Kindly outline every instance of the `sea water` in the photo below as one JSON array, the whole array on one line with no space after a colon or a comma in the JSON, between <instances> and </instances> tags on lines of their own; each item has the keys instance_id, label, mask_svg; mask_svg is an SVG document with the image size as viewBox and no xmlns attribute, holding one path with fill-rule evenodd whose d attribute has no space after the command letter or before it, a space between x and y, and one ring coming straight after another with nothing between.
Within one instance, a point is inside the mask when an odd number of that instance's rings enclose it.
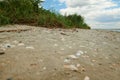
<instances>
[{"instance_id":1,"label":"sea water","mask_svg":"<svg viewBox=\"0 0 120 80\"><path fill-rule=\"evenodd\" d=\"M120 32L120 29L94 29L96 30L100 30L111 31Z\"/></svg>"},{"instance_id":2,"label":"sea water","mask_svg":"<svg viewBox=\"0 0 120 80\"><path fill-rule=\"evenodd\" d=\"M120 32L120 30L110 30L113 31Z\"/></svg>"}]
</instances>

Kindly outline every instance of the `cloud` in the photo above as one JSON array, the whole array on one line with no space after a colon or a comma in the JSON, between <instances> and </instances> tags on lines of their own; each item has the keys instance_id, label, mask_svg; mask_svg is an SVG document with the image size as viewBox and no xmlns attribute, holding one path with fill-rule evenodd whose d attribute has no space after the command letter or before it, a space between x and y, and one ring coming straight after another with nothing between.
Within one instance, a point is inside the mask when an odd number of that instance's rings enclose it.
<instances>
[{"instance_id":1,"label":"cloud","mask_svg":"<svg viewBox=\"0 0 120 80\"><path fill-rule=\"evenodd\" d=\"M120 22L120 9L119 5L115 2L112 1L114 0L58 0L62 3L65 3L66 4L66 8L61 9L60 12L60 13L64 15L64 14L68 14L67 15L76 13L81 15L85 17L86 22L93 28L101 28L99 27L108 28L120 28L119 24ZM111 25L113 26L110 26Z\"/></svg>"}]
</instances>

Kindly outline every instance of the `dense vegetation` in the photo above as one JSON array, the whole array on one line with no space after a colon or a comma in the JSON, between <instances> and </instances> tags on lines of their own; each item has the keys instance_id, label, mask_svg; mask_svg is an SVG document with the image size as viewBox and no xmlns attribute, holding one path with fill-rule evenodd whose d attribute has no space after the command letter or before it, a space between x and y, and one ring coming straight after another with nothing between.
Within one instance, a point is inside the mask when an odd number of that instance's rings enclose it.
<instances>
[{"instance_id":1,"label":"dense vegetation","mask_svg":"<svg viewBox=\"0 0 120 80\"><path fill-rule=\"evenodd\" d=\"M0 25L11 24L23 24L39 26L47 27L51 28L55 27L58 28L56 27L63 28L79 28L90 29L90 27L84 22L84 18L82 16L74 14L73 15L65 16L61 15L58 13L48 10L47 10L42 7L40 7L42 2L41 0L1 0L0 3Z\"/></svg>"}]
</instances>

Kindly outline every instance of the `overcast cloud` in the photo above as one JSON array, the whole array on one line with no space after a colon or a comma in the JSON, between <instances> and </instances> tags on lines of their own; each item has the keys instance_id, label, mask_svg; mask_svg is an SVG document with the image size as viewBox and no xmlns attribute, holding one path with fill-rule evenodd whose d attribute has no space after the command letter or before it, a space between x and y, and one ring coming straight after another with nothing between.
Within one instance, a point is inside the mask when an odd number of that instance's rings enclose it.
<instances>
[{"instance_id":1,"label":"overcast cloud","mask_svg":"<svg viewBox=\"0 0 120 80\"><path fill-rule=\"evenodd\" d=\"M64 3L66 4L66 8L60 9L60 13L64 15L65 14L72 14L76 13L81 15L84 16L85 19L88 24L93 28L120 28L120 7L119 3L120 1L118 0L116 3L115 0L62 0L58 0L61 2L59 3Z\"/></svg>"}]
</instances>

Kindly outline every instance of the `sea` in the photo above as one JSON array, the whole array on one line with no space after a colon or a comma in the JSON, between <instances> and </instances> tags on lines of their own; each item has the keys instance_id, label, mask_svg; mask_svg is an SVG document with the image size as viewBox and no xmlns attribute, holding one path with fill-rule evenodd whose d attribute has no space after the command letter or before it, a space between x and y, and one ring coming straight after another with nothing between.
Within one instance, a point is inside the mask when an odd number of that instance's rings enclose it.
<instances>
[{"instance_id":1,"label":"sea","mask_svg":"<svg viewBox=\"0 0 120 80\"><path fill-rule=\"evenodd\" d=\"M97 30L102 30L109 31L120 32L120 29L94 29Z\"/></svg>"},{"instance_id":2,"label":"sea","mask_svg":"<svg viewBox=\"0 0 120 80\"><path fill-rule=\"evenodd\" d=\"M110 30L113 31L120 32L120 30Z\"/></svg>"}]
</instances>

